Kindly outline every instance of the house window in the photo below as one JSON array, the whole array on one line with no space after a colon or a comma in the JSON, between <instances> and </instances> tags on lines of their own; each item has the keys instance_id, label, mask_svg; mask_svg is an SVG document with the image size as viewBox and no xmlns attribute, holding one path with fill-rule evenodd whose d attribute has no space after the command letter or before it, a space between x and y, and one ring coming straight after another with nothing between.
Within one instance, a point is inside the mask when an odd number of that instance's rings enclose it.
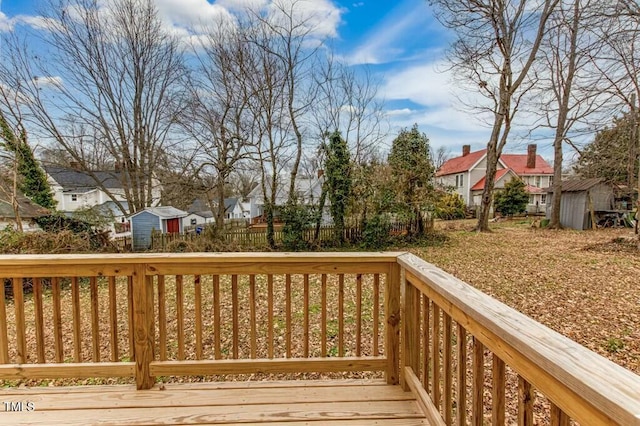
<instances>
[{"instance_id":1,"label":"house window","mask_svg":"<svg viewBox=\"0 0 640 426\"><path fill-rule=\"evenodd\" d=\"M541 202L539 203L543 204L546 204L546 194L542 194L541 197Z\"/></svg>"},{"instance_id":2,"label":"house window","mask_svg":"<svg viewBox=\"0 0 640 426\"><path fill-rule=\"evenodd\" d=\"M551 176L548 177L549 186L550 188L553 184L553 177Z\"/></svg>"},{"instance_id":3,"label":"house window","mask_svg":"<svg viewBox=\"0 0 640 426\"><path fill-rule=\"evenodd\" d=\"M191 218L190 220L190 224L192 225L196 225L197 223L197 219L195 218Z\"/></svg>"},{"instance_id":4,"label":"house window","mask_svg":"<svg viewBox=\"0 0 640 426\"><path fill-rule=\"evenodd\" d=\"M71 194L71 201L75 201L73 202L77 201L77 194Z\"/></svg>"},{"instance_id":5,"label":"house window","mask_svg":"<svg viewBox=\"0 0 640 426\"><path fill-rule=\"evenodd\" d=\"M536 176L535 179L535 185L536 187L540 187L541 185L541 176Z\"/></svg>"},{"instance_id":6,"label":"house window","mask_svg":"<svg viewBox=\"0 0 640 426\"><path fill-rule=\"evenodd\" d=\"M463 183L464 175L462 174L458 175L456 175L456 188L463 187Z\"/></svg>"}]
</instances>

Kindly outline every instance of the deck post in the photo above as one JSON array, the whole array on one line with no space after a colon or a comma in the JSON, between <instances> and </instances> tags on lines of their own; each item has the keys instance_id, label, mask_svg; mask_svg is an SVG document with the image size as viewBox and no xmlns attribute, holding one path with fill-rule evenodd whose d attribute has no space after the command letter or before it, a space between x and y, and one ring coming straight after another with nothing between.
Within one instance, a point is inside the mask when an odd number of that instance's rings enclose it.
<instances>
[{"instance_id":1,"label":"deck post","mask_svg":"<svg viewBox=\"0 0 640 426\"><path fill-rule=\"evenodd\" d=\"M387 275L385 290L385 314L386 324L385 353L387 358L386 379L387 383L395 385L399 383L399 358L400 336L400 283L401 269L399 263L391 263L389 272Z\"/></svg>"},{"instance_id":2,"label":"deck post","mask_svg":"<svg viewBox=\"0 0 640 426\"><path fill-rule=\"evenodd\" d=\"M150 364L154 358L154 325L153 288L151 279L146 274L146 263L135 264L133 275L133 287L132 298L134 314L133 316L134 344L134 349L136 384L137 390L150 389L155 384L155 378L151 376L150 369Z\"/></svg>"},{"instance_id":3,"label":"deck post","mask_svg":"<svg viewBox=\"0 0 640 426\"><path fill-rule=\"evenodd\" d=\"M411 367L413 371L419 372L420 338L419 316L420 310L420 295L417 289L403 277L401 279L401 285L403 298L402 309L402 322L401 326L402 332L402 365L400 379L403 390L407 391L411 390L406 382L404 375L405 367Z\"/></svg>"}]
</instances>

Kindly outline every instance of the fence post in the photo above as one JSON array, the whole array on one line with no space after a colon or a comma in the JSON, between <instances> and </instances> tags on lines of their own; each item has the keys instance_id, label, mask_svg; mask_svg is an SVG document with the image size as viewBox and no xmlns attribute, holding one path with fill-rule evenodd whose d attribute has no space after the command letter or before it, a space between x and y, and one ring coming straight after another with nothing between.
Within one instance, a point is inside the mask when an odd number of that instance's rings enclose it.
<instances>
[{"instance_id":1,"label":"fence post","mask_svg":"<svg viewBox=\"0 0 640 426\"><path fill-rule=\"evenodd\" d=\"M146 264L141 263L135 265L133 276L133 283L132 300L134 315L133 314L134 349L136 385L138 390L149 389L154 385L155 379L150 372L150 364L154 359L154 322L153 288L151 278L146 276Z\"/></svg>"},{"instance_id":2,"label":"fence post","mask_svg":"<svg viewBox=\"0 0 640 426\"><path fill-rule=\"evenodd\" d=\"M400 377L400 381L404 391L410 391L409 387L404 377L404 367L411 367L415 372L419 371L420 339L419 317L420 309L420 296L418 290L411 284L407 282L406 277L402 276L401 280L402 294L405 296L402 304L402 322L401 326L402 332L402 367Z\"/></svg>"},{"instance_id":3,"label":"fence post","mask_svg":"<svg viewBox=\"0 0 640 426\"><path fill-rule=\"evenodd\" d=\"M386 324L385 353L387 358L386 379L387 383L395 385L399 383L399 359L400 337L400 276L401 274L400 265L396 262L390 264L390 270L386 277L385 290L385 312Z\"/></svg>"}]
</instances>

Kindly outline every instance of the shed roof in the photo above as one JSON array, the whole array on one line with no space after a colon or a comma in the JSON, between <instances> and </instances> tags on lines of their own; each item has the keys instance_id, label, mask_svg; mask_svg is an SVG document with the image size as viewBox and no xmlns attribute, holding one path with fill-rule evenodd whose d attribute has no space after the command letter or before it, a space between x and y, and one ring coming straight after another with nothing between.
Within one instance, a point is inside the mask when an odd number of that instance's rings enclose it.
<instances>
[{"instance_id":1,"label":"shed roof","mask_svg":"<svg viewBox=\"0 0 640 426\"><path fill-rule=\"evenodd\" d=\"M590 189L599 184L605 181L601 178L590 178L588 179L576 179L566 180L562 181L562 192L577 192L586 191ZM553 192L553 187L547 188L547 192Z\"/></svg>"},{"instance_id":2,"label":"shed roof","mask_svg":"<svg viewBox=\"0 0 640 426\"><path fill-rule=\"evenodd\" d=\"M164 219L187 217L188 213L184 211L171 206L160 206L158 207L148 207L131 215L130 217L133 217L142 213L143 212L148 212Z\"/></svg>"}]
</instances>

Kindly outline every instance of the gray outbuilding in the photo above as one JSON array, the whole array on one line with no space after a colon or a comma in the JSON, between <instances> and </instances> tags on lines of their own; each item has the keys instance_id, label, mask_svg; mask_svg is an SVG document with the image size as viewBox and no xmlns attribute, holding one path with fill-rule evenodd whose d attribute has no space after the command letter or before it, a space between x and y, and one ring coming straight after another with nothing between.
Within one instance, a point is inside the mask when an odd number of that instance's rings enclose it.
<instances>
[{"instance_id":1,"label":"gray outbuilding","mask_svg":"<svg viewBox=\"0 0 640 426\"><path fill-rule=\"evenodd\" d=\"M609 184L605 183L603 179L597 178L591 178L589 179L583 179L567 180L562 182L562 194L560 214L560 222L563 227L580 230L592 229L592 215L597 218L600 214L613 211L615 198L613 187ZM550 219L553 206L553 188L547 188L548 200L546 206L546 218Z\"/></svg>"},{"instance_id":2,"label":"gray outbuilding","mask_svg":"<svg viewBox=\"0 0 640 426\"><path fill-rule=\"evenodd\" d=\"M160 207L150 207L140 211L130 216L131 231L134 251L141 250L147 250L151 244L151 235L154 230L164 233L182 233L183 229L182 218L188 216L187 212L178 209L170 206L162 206Z\"/></svg>"}]
</instances>

